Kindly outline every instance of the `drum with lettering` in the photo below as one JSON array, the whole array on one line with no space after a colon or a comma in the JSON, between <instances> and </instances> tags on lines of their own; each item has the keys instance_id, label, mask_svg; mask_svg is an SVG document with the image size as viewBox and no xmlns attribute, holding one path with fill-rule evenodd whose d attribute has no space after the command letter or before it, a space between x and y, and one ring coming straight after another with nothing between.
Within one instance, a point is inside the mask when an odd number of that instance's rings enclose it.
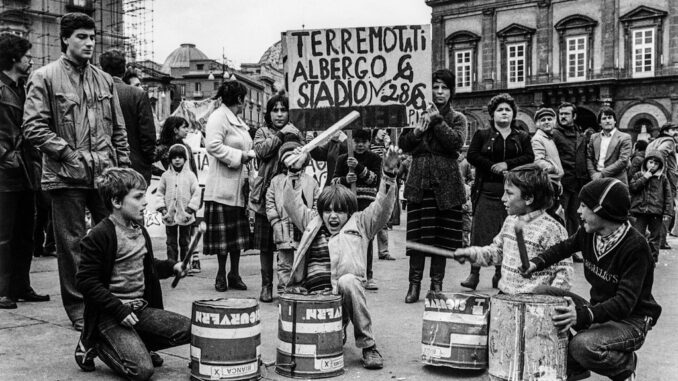
<instances>
[{"instance_id":1,"label":"drum with lettering","mask_svg":"<svg viewBox=\"0 0 678 381\"><path fill-rule=\"evenodd\" d=\"M343 356L342 299L340 295L312 295L290 294L286 293L279 298L279 312L278 341L276 364L276 372L286 377L303 378L318 378L331 377L343 374Z\"/></svg>"},{"instance_id":2,"label":"drum with lettering","mask_svg":"<svg viewBox=\"0 0 678 381\"><path fill-rule=\"evenodd\" d=\"M492 296L490 319L489 340L489 372L491 380L530 381L563 381L567 379L566 369L568 338L566 333L560 334L554 325L552 318L556 306L566 306L567 302L561 297L528 294L510 295Z\"/></svg>"},{"instance_id":3,"label":"drum with lettering","mask_svg":"<svg viewBox=\"0 0 678 381\"><path fill-rule=\"evenodd\" d=\"M234 299L225 299L203 300L193 302L190 351L191 363L191 380L258 380L260 376L260 353L261 337L260 312L257 300L253 298Z\"/></svg>"},{"instance_id":4,"label":"drum with lettering","mask_svg":"<svg viewBox=\"0 0 678 381\"><path fill-rule=\"evenodd\" d=\"M422 333L422 362L427 365L444 366L461 369L485 369L487 365L487 347L488 319L490 299L487 295L468 293L447 293L430 291L426 297Z\"/></svg>"}]
</instances>

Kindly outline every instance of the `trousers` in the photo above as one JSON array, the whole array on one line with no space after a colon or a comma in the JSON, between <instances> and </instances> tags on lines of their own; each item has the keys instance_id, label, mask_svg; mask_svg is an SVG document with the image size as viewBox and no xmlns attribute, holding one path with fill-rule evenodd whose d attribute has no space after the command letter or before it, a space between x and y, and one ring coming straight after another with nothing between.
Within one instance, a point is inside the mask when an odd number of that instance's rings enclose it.
<instances>
[{"instance_id":1,"label":"trousers","mask_svg":"<svg viewBox=\"0 0 678 381\"><path fill-rule=\"evenodd\" d=\"M374 338L372 331L372 320L367 305L365 294L364 281L352 274L345 274L340 277L337 284L339 293L342 297L343 321L344 328L349 321L353 324L354 330L355 343L358 348L368 348L376 344Z\"/></svg>"},{"instance_id":2,"label":"trousers","mask_svg":"<svg viewBox=\"0 0 678 381\"><path fill-rule=\"evenodd\" d=\"M29 190L9 192L0 192L0 209L1 213L0 220L0 296L11 297L24 294L31 289L29 276L33 253L34 244L33 237L34 209L34 192Z\"/></svg>"}]
</instances>

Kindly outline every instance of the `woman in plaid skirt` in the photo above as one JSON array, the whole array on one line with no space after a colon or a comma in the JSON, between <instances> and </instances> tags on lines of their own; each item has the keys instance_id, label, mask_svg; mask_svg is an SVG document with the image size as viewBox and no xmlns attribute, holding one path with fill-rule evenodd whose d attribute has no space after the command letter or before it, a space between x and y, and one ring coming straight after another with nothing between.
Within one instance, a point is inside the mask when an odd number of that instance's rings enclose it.
<instances>
[{"instance_id":1,"label":"woman in plaid skirt","mask_svg":"<svg viewBox=\"0 0 678 381\"><path fill-rule=\"evenodd\" d=\"M211 114L206 125L206 150L208 154L209 167L205 185L205 220L207 227L204 237L204 255L217 255L219 266L215 282L215 289L222 292L227 290L229 283L231 288L241 290L248 289L239 275L240 251L246 249L249 243L249 225L246 209L249 168L247 164L254 157L253 144L247 124L236 115L243 111L247 88L235 80L227 80L220 87L214 99L221 99L222 105ZM229 253L232 266L226 278L226 260Z\"/></svg>"},{"instance_id":2,"label":"woman in plaid skirt","mask_svg":"<svg viewBox=\"0 0 678 381\"><path fill-rule=\"evenodd\" d=\"M297 128L289 123L289 100L284 94L277 94L268 101L264 118L267 125L257 130L254 140L254 149L256 153L259 166L257 176L253 182L252 191L250 195L250 208L255 211L254 247L260 250L260 256L262 285L260 300L267 303L272 302L273 258L273 253L275 249L273 238L273 230L266 216L265 199L272 178L279 172L278 167L279 162L278 151L283 142L285 134L295 134L303 143L303 137Z\"/></svg>"}]
</instances>

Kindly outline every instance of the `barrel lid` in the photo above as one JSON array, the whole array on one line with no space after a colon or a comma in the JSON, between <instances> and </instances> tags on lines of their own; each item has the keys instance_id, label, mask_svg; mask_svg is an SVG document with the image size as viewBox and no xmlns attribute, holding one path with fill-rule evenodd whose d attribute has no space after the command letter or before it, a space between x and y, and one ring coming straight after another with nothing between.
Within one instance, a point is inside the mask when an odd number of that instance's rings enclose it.
<instances>
[{"instance_id":1,"label":"barrel lid","mask_svg":"<svg viewBox=\"0 0 678 381\"><path fill-rule=\"evenodd\" d=\"M321 301L319 302L326 301L333 301L340 300L342 296L328 293L326 294L303 294L289 293L285 293L279 297L279 299L289 301Z\"/></svg>"},{"instance_id":2,"label":"barrel lid","mask_svg":"<svg viewBox=\"0 0 678 381\"><path fill-rule=\"evenodd\" d=\"M254 307L258 306L258 301L254 298L217 298L219 299L198 300L193 302L194 305L205 306L217 307L234 308L247 308Z\"/></svg>"},{"instance_id":3,"label":"barrel lid","mask_svg":"<svg viewBox=\"0 0 678 381\"><path fill-rule=\"evenodd\" d=\"M558 305L565 304L567 303L563 297L547 295L531 294L517 294L513 295L505 294L497 294L491 298L509 302L532 304L554 304Z\"/></svg>"}]
</instances>

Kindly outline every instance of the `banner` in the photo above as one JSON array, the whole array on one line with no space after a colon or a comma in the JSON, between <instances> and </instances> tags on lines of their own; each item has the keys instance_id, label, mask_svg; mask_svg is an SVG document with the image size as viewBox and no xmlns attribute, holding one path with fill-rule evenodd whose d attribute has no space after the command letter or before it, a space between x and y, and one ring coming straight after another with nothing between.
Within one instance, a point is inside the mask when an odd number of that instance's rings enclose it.
<instances>
[{"instance_id":1,"label":"banner","mask_svg":"<svg viewBox=\"0 0 678 381\"><path fill-rule=\"evenodd\" d=\"M284 69L290 102L290 119L295 126L304 130L323 130L353 110L360 111L361 117L351 127L405 127L414 125L431 100L431 81L432 69L431 62L430 25L411 25L405 26L349 28L289 31L283 34Z\"/></svg>"},{"instance_id":2,"label":"banner","mask_svg":"<svg viewBox=\"0 0 678 381\"><path fill-rule=\"evenodd\" d=\"M181 102L172 114L172 116L180 116L187 120L191 129L197 131L205 132L205 125L210 115L221 103L220 101L209 99L196 101L182 100Z\"/></svg>"}]
</instances>

